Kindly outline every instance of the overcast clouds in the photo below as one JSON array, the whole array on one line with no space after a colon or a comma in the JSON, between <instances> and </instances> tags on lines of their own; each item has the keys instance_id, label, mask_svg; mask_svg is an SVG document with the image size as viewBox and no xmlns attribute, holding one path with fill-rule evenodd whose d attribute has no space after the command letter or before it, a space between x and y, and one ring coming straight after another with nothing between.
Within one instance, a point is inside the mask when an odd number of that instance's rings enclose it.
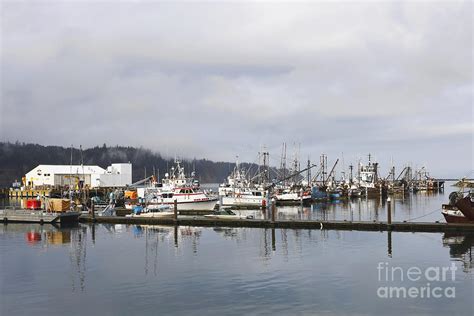
<instances>
[{"instance_id":1,"label":"overcast clouds","mask_svg":"<svg viewBox=\"0 0 474 316\"><path fill-rule=\"evenodd\" d=\"M278 162L282 142L300 142L302 155L316 160L323 151L334 159L343 152L347 163L371 152L387 170L391 156L399 166L406 162L428 165L434 175L461 176L473 169L473 11L471 2L384 2L334 3L320 2L292 4L278 3L189 3L65 1L61 2L25 3L2 1L1 23L1 75L0 140L34 142L50 144L90 146L103 143L145 146L163 153L230 161L238 154L245 160L253 161L262 144L268 146L274 164Z\"/></svg>"}]
</instances>

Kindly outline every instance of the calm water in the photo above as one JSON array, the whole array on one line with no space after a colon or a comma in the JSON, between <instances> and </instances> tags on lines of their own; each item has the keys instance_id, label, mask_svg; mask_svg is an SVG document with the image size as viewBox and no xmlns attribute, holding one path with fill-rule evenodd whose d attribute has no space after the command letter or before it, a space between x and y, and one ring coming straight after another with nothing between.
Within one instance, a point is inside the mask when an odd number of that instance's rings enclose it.
<instances>
[{"instance_id":1,"label":"calm water","mask_svg":"<svg viewBox=\"0 0 474 316\"><path fill-rule=\"evenodd\" d=\"M9 224L0 226L0 315L50 315L79 314L101 315L166 314L196 315L211 314L223 315L256 314L383 314L469 315L473 314L473 269L472 262L473 235L459 236L435 233L391 233L306 230L295 230L236 228L157 227L116 225L81 225L75 228L59 229L46 225ZM447 281L431 282L431 286L455 287L455 298L379 298L377 294L378 287L391 286L422 287L427 285L426 278L416 282L380 279L377 268L381 263L404 269L415 267L425 270L431 267L448 267L454 262L456 269L453 282L450 273Z\"/></svg>"},{"instance_id":2,"label":"calm water","mask_svg":"<svg viewBox=\"0 0 474 316\"><path fill-rule=\"evenodd\" d=\"M92 315L171 314L187 315L294 314L380 314L470 315L474 314L473 295L473 253L474 235L459 235L432 233L402 233L311 230L287 230L279 229L170 227L111 225L82 225L72 228L57 228L48 225L0 224L0 315L41 315L88 314ZM385 201L361 199L342 203L319 203L307 208L289 207L279 208L279 218L309 218L371 220L385 220ZM431 195L419 194L395 201L394 218L398 220L410 219L431 221L440 219L439 206L447 200L447 194ZM443 292L442 297L390 298L380 297L380 290L388 287L407 288L439 288L443 291L450 289L449 295ZM427 279L425 274L417 280L409 280L405 272L411 268L424 272L448 269L453 262L455 268L450 269L445 279ZM386 274L389 269L398 269L393 276ZM260 211L247 211L265 217Z\"/></svg>"}]
</instances>

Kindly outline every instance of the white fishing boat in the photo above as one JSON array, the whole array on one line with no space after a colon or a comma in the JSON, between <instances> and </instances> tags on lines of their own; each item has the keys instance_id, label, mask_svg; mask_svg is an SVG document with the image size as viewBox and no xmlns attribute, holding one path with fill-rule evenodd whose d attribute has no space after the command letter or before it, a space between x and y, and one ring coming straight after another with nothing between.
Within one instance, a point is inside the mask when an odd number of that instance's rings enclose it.
<instances>
[{"instance_id":1,"label":"white fishing boat","mask_svg":"<svg viewBox=\"0 0 474 316\"><path fill-rule=\"evenodd\" d=\"M196 191L191 187L180 187L172 190L162 190L155 193L154 192L154 196L148 197L146 203L148 207L152 207L155 205L173 205L176 199L178 211L213 211L218 201L217 197L212 197L205 193L201 191Z\"/></svg>"},{"instance_id":2,"label":"white fishing boat","mask_svg":"<svg viewBox=\"0 0 474 316\"><path fill-rule=\"evenodd\" d=\"M262 206L266 197L265 190L254 185L247 178L245 172L241 169L238 160L234 169L234 170L227 178L226 182L219 187L219 199L222 206L227 206L239 208L249 208Z\"/></svg>"},{"instance_id":3,"label":"white fishing boat","mask_svg":"<svg viewBox=\"0 0 474 316\"><path fill-rule=\"evenodd\" d=\"M301 203L305 204L309 204L312 200L310 192L297 192L290 190L285 190L281 192L274 195L275 201L277 205L290 205L301 204Z\"/></svg>"},{"instance_id":4,"label":"white fishing boat","mask_svg":"<svg viewBox=\"0 0 474 316\"><path fill-rule=\"evenodd\" d=\"M217 210L212 213L213 214L204 215L204 217L213 219L230 220L252 219L255 218L251 215L246 216L242 215L238 215L229 209L220 209L222 210Z\"/></svg>"}]
</instances>

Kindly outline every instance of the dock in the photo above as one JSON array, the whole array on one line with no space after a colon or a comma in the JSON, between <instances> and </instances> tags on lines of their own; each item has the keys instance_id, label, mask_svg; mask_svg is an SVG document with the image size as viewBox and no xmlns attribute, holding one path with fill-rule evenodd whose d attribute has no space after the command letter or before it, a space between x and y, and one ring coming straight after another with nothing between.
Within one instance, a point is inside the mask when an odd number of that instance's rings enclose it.
<instances>
[{"instance_id":1,"label":"dock","mask_svg":"<svg viewBox=\"0 0 474 316\"><path fill-rule=\"evenodd\" d=\"M412 232L474 232L474 224L443 223L437 222L433 223L425 222L393 222L389 224L385 222L368 222L346 221L318 221L306 220L302 221L292 220L278 220L274 221L268 220L244 219L240 220L220 220L204 218L180 218L176 219L164 218L154 218L112 217L100 216L93 218L88 215L83 215L79 218L79 222L118 224L143 225L158 225L181 226L216 227L237 227L260 228L299 229L351 230L360 231L389 231Z\"/></svg>"},{"instance_id":2,"label":"dock","mask_svg":"<svg viewBox=\"0 0 474 316\"><path fill-rule=\"evenodd\" d=\"M13 223L28 223L47 224L51 224L55 223L60 224L77 223L80 213L76 212L71 212L57 213L38 211L28 210L4 209L0 209L0 219L4 224Z\"/></svg>"}]
</instances>

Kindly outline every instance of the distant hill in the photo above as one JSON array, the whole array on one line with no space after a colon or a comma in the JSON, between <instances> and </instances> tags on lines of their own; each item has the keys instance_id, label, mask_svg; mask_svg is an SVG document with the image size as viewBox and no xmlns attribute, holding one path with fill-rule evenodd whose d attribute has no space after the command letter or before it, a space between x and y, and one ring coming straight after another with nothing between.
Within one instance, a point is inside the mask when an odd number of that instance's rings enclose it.
<instances>
[{"instance_id":1,"label":"distant hill","mask_svg":"<svg viewBox=\"0 0 474 316\"><path fill-rule=\"evenodd\" d=\"M0 142L0 187L9 187L15 180L19 180L29 171L40 164L62 164L69 165L71 162L71 148L66 148L58 146L46 146L35 144ZM98 165L104 168L108 166L112 163L131 162L133 166L133 180L134 182L144 178L146 169L146 175L150 176L154 170L162 177L173 164L173 159L165 159L160 154L144 148L126 147L121 146L109 147L105 145L82 150L83 163L87 165ZM223 162L215 162L204 159L196 159L194 160L184 160L182 165L189 174L194 168L201 183L211 183L222 182L234 168L235 163ZM72 148L72 164L81 164L81 151L76 148Z\"/></svg>"}]
</instances>

